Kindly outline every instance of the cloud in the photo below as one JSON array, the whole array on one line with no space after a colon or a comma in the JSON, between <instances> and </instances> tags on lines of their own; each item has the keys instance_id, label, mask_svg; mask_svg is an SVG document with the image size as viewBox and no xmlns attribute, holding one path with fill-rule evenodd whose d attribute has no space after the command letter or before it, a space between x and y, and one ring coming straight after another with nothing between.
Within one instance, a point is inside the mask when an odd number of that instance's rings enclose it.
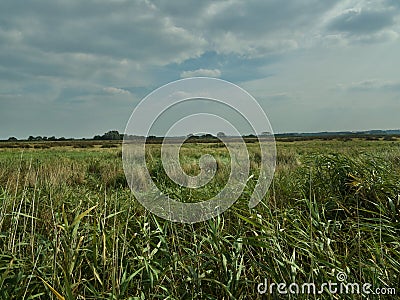
<instances>
[{"instance_id":1,"label":"cloud","mask_svg":"<svg viewBox=\"0 0 400 300\"><path fill-rule=\"evenodd\" d=\"M328 13L324 23L325 30L328 36L336 35L348 43L358 43L362 44L379 43L396 40L398 36L399 29L398 24L398 19L400 12L400 6L396 7L390 0L378 0L373 2L367 1L353 1L344 1L334 10Z\"/></svg>"},{"instance_id":2,"label":"cloud","mask_svg":"<svg viewBox=\"0 0 400 300\"><path fill-rule=\"evenodd\" d=\"M258 81L253 91L263 89L258 98L284 103L285 95L278 92L290 90L297 103L301 103L301 95L309 95L306 99L316 99L316 87L326 73L332 72L327 85L346 80L357 83L362 76L373 78L395 78L400 47L391 41L398 41L400 29L400 2L396 0L334 0L330 1L310 0L286 1L273 0L179 1L147 0L143 1L105 0L88 1L68 0L41 0L35 1L5 0L0 2L0 115L0 138L16 128L23 133L23 128L60 130L65 134L61 124L55 125L40 117L45 106L48 113L53 110L54 120L63 119L64 123L77 124L78 114L81 127L85 127L85 111L108 116L110 109L120 112L124 109L131 109L133 104L124 106L131 98L140 98L160 86L176 79L197 76L220 77L240 85L250 81ZM26 123L17 124L19 106L23 102L30 111ZM374 91L381 93L398 88L395 81L391 83L375 83ZM106 125L93 119L92 129ZM347 93L358 88L354 85L342 89ZM122 122L117 114L110 122ZM360 83L358 89L368 89ZM70 108L74 113L65 114ZM97 130L92 134L102 133Z\"/></svg>"},{"instance_id":3,"label":"cloud","mask_svg":"<svg viewBox=\"0 0 400 300\"><path fill-rule=\"evenodd\" d=\"M205 5L194 5L192 10L188 4L179 9L171 9L165 2L161 7L169 11L171 19L179 26L186 28L200 36L205 37L208 49L223 54L236 54L247 58L266 57L271 54L286 52L297 48L302 45L304 33L309 32L328 10L335 6L338 0L331 1L303 0L283 3L277 0L261 1L250 0L245 2L234 0L233 1L205 2ZM176 4L171 4L174 8Z\"/></svg>"},{"instance_id":4,"label":"cloud","mask_svg":"<svg viewBox=\"0 0 400 300\"><path fill-rule=\"evenodd\" d=\"M159 64L163 65L167 61L182 61L196 53L200 54L205 42L202 38L193 34L184 28L175 25L168 17L147 1L133 2L111 2L101 1L95 5L78 1L41 1L37 3L27 3L20 6L18 2L13 5L8 1L0 5L3 11L7 11L7 15L2 15L3 24L21 33L23 43L44 52L61 53L85 53L116 58ZM162 47L154 47L155 42L162 44Z\"/></svg>"},{"instance_id":5,"label":"cloud","mask_svg":"<svg viewBox=\"0 0 400 300\"><path fill-rule=\"evenodd\" d=\"M183 71L181 74L181 78L198 77L215 77L217 78L221 76L221 71L217 69L196 69L198 70L187 71Z\"/></svg>"},{"instance_id":6,"label":"cloud","mask_svg":"<svg viewBox=\"0 0 400 300\"><path fill-rule=\"evenodd\" d=\"M265 96L265 99L270 100L275 102L279 102L286 101L292 99L292 96L288 93L282 92L284 93L278 93Z\"/></svg>"},{"instance_id":7,"label":"cloud","mask_svg":"<svg viewBox=\"0 0 400 300\"><path fill-rule=\"evenodd\" d=\"M384 29L394 24L394 15L392 10L380 10L376 11L370 10L348 10L333 19L328 26L328 29L334 31L345 32L351 34L362 34L373 33Z\"/></svg>"},{"instance_id":8,"label":"cloud","mask_svg":"<svg viewBox=\"0 0 400 300\"><path fill-rule=\"evenodd\" d=\"M130 92L127 90L119 88L113 87L106 87L102 89L102 90L108 94L115 95L130 95Z\"/></svg>"},{"instance_id":9,"label":"cloud","mask_svg":"<svg viewBox=\"0 0 400 300\"><path fill-rule=\"evenodd\" d=\"M362 92L379 91L400 91L400 81L392 80L372 79L368 79L366 80L355 82L353 82L349 84L340 84L338 85L339 89L343 90L352 91Z\"/></svg>"}]
</instances>

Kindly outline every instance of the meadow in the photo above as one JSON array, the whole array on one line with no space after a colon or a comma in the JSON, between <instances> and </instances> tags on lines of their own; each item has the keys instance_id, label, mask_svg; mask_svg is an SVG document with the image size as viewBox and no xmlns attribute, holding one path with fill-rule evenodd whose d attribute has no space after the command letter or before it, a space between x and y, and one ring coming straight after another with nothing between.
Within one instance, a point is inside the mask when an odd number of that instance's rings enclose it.
<instances>
[{"instance_id":1,"label":"meadow","mask_svg":"<svg viewBox=\"0 0 400 300\"><path fill-rule=\"evenodd\" d=\"M166 221L148 212L133 196L126 182L121 159L121 146L115 143L63 145L55 143L14 144L0 149L0 299L303 299L359 299L367 297L360 295L330 293L325 285L324 293L315 295L300 294L258 293L259 283L313 283L317 286L329 282L337 282L337 273L345 273L348 282L369 283L375 288L395 288L399 295L400 287L400 141L354 139L350 141L339 140L277 141L277 164L274 178L267 194L258 206L250 210L247 204L257 179L260 160L257 143L248 143L252 175L242 195L231 208L218 217L196 224L185 224ZM160 163L160 148L158 144L148 146L147 161L151 176L163 192L182 201L197 201L214 196L224 185L230 170L226 149L218 143L193 143L183 145L181 160L183 168L188 174L198 174L198 154L209 153L216 157L219 168L215 178L205 187L198 189L182 188L170 181ZM396 295L370 295L368 299L396 299Z\"/></svg>"}]
</instances>

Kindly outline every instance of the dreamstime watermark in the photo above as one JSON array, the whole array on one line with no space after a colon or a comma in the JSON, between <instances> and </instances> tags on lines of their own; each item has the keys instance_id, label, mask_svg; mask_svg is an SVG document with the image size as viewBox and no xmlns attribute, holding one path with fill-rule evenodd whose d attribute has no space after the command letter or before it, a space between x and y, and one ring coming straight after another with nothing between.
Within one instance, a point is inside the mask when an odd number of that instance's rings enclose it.
<instances>
[{"instance_id":1,"label":"dreamstime watermark","mask_svg":"<svg viewBox=\"0 0 400 300\"><path fill-rule=\"evenodd\" d=\"M339 272L336 276L337 282L328 281L321 284L309 283L304 283L300 284L295 282L288 284L283 282L279 283L269 283L267 279L257 285L257 292L260 294L310 294L321 294L325 293L336 294L351 294L374 295L396 295L396 288L390 287L378 287L374 288L372 284L368 283L347 282L347 275L343 272Z\"/></svg>"},{"instance_id":2,"label":"dreamstime watermark","mask_svg":"<svg viewBox=\"0 0 400 300\"><path fill-rule=\"evenodd\" d=\"M213 78L197 77L174 81L155 90L143 99L135 108L126 126L122 151L124 172L131 190L138 201L147 209L158 216L175 222L192 223L207 220L224 212L240 197L250 177L250 157L243 136L251 132L258 137L260 171L257 182L248 204L250 208L255 207L265 195L271 183L275 169L276 148L272 128L264 111L256 100L247 92L233 83ZM230 174L223 189L215 196L195 203L185 202L186 199L173 199L158 188L156 180L147 166L146 138L161 130L156 136L164 136L161 148L161 163L166 175L174 182L184 188L197 189L206 185L214 178L218 170L218 163L212 155L198 153L200 173L196 176L187 175L181 165L180 157L182 144L188 139L188 135L182 135L182 129L190 128L193 133L214 134L223 130L230 131L229 135L219 135L218 137L228 150L230 159ZM139 129L143 133L142 137L136 135Z\"/></svg>"}]
</instances>

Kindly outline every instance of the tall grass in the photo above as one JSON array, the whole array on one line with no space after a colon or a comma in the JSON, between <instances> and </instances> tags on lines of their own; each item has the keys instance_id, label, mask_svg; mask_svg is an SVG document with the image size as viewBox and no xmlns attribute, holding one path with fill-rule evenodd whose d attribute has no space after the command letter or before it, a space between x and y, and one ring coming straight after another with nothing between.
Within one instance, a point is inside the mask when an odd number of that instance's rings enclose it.
<instances>
[{"instance_id":1,"label":"tall grass","mask_svg":"<svg viewBox=\"0 0 400 300\"><path fill-rule=\"evenodd\" d=\"M255 209L249 209L247 203L255 184L256 176L251 179L241 197L232 208L216 218L192 225L168 222L149 213L133 198L124 180L119 149L75 149L67 151L51 149L17 151L8 149L0 153L0 299L236 299L263 298L257 291L257 285L267 279L269 283L314 282L318 284L335 280L337 272L346 272L349 282L369 282L375 287L399 287L400 279L400 159L399 143L382 144L378 142L352 141L344 148L342 142L313 142L278 143L277 170L268 194ZM195 200L213 194L225 184L221 174L206 190L191 193L173 184L163 175L159 162L159 152L155 144L148 155L150 171L161 189L183 198L189 195ZM199 151L210 151L218 155L223 175L227 170L223 163L227 161L224 150L217 147L189 144L184 150L187 158L183 163L188 172L195 172L196 162L189 160L198 156ZM289 299L352 299L355 295L332 295L328 291L320 295L285 295ZM256 145L249 145L253 171L256 175L260 162L257 158ZM263 296L278 300L282 295L276 294Z\"/></svg>"}]
</instances>

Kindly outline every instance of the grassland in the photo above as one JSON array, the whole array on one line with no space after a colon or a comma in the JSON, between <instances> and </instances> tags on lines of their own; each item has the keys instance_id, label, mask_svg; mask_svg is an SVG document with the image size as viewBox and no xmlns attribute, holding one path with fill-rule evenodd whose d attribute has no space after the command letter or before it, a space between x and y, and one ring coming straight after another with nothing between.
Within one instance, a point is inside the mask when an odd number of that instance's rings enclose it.
<instances>
[{"instance_id":1,"label":"grassland","mask_svg":"<svg viewBox=\"0 0 400 300\"><path fill-rule=\"evenodd\" d=\"M251 160L251 171L254 175L240 198L227 212L211 220L190 225L165 221L146 211L133 197L126 183L122 167L120 146L80 146L39 143L21 148L17 146L0 148L0 299L255 299L260 298L281 299L283 294L259 295L256 286L267 278L268 283L313 282L317 285L336 280L337 272L347 273L347 282L370 283L374 288L395 287L400 294L400 141L355 141L323 141L277 142L277 166L274 180L264 200L255 209L248 209L247 203L255 184L260 161L256 143L248 143ZM186 144L182 150L182 166L190 174L196 174L198 153L211 153L215 156L220 167L215 179L207 187L197 190L181 188L167 179L159 160L159 145L149 145L148 164L151 175L164 192L177 199L194 201L213 196L225 183L225 177L229 170L226 149L217 144ZM360 299L362 295L332 294L326 291L320 295L286 295L286 299ZM393 299L397 296L369 295L370 299Z\"/></svg>"}]
</instances>

